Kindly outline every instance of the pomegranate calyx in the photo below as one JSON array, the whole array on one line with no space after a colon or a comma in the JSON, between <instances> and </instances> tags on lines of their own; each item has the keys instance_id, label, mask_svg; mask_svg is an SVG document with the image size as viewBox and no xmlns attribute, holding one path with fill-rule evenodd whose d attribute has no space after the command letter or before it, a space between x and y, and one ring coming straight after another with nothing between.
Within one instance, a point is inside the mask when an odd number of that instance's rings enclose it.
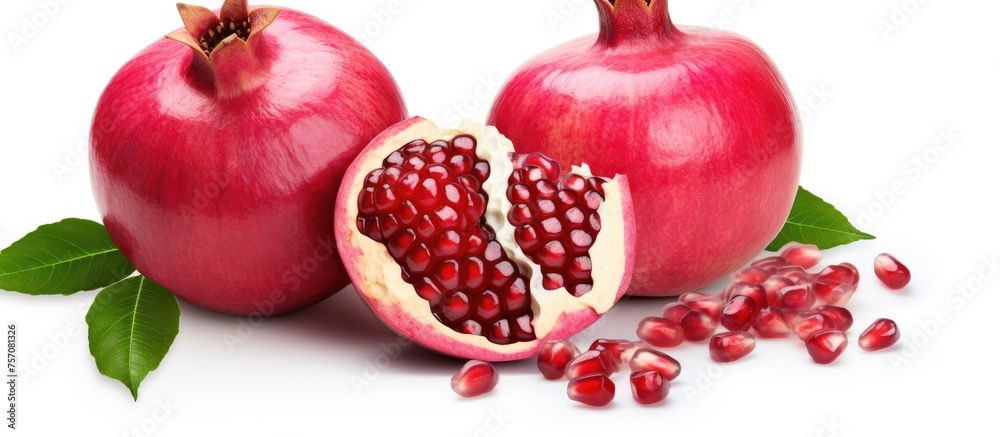
<instances>
[{"instance_id":1,"label":"pomegranate calyx","mask_svg":"<svg viewBox=\"0 0 1000 437\"><path fill-rule=\"evenodd\" d=\"M665 38L677 31L671 20L668 9L668 0L595 0L598 7L600 22L600 30L597 43L607 46L614 46L625 42Z\"/></svg>"}]
</instances>

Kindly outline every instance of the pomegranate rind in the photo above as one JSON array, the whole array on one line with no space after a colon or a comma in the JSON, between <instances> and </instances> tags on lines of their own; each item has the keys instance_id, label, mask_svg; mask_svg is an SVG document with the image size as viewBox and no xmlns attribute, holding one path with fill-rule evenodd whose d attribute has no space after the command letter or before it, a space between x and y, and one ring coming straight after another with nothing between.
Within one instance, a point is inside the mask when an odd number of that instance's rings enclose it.
<instances>
[{"instance_id":1,"label":"pomegranate rind","mask_svg":"<svg viewBox=\"0 0 1000 437\"><path fill-rule=\"evenodd\" d=\"M456 129L442 129L423 117L413 117L391 127L372 140L348 169L337 197L334 215L334 233L340 255L358 294L377 317L398 334L423 347L445 355L494 362L517 360L535 356L545 341L569 338L592 324L626 293L633 272L635 226L628 182L624 176L615 176L605 184L605 201L598 210L602 218L602 229L590 251L594 263L593 278L595 283L592 291L577 299L563 289L543 290L540 270L517 246L513 239L513 228L504 218L511 205L499 188L506 189L507 179L514 168L508 156L514 146L494 128L467 121ZM417 295L412 286L401 279L401 270L383 245L370 239L356 229L358 213L357 198L366 177L373 169L380 168L385 157L413 139L448 140L462 134L472 135L480 142L477 154L491 163L491 176L483 186L489 194L486 217L510 257L529 275L536 340L503 345L491 343L485 337L459 333L437 321L426 302ZM504 150L485 151L491 144L499 144ZM573 171L588 176L586 167L574 167ZM498 189L491 184L502 184Z\"/></svg>"}]
</instances>

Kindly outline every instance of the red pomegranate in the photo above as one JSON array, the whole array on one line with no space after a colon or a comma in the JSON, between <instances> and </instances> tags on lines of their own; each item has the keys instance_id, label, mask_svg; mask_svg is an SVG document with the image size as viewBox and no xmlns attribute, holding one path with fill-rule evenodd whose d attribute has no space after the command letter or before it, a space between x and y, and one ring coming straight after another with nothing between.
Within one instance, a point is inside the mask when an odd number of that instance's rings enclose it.
<instances>
[{"instance_id":1,"label":"red pomegranate","mask_svg":"<svg viewBox=\"0 0 1000 437\"><path fill-rule=\"evenodd\" d=\"M632 189L637 225L636 265L629 294L643 296L677 295L703 287L740 267L766 246L781 229L793 202L799 177L801 153L800 121L786 84L769 58L753 43L735 34L694 27L675 27L669 17L667 0L596 0L600 16L600 34L574 40L541 54L521 66L501 90L487 121L527 152L540 151L562 162L588 162L597 174L627 174Z\"/></svg>"},{"instance_id":2,"label":"red pomegranate","mask_svg":"<svg viewBox=\"0 0 1000 437\"><path fill-rule=\"evenodd\" d=\"M371 53L346 34L316 18L294 10L265 7L250 8L245 0L227 0L220 11L180 4L178 8L185 26L143 50L119 70L104 90L94 115L90 149L92 181L97 203L113 240L141 273L198 306L228 314L278 314L308 306L335 293L349 283L332 237L332 204L343 173L356 155L378 132L407 117L402 97L390 73Z\"/></svg>"}]
</instances>

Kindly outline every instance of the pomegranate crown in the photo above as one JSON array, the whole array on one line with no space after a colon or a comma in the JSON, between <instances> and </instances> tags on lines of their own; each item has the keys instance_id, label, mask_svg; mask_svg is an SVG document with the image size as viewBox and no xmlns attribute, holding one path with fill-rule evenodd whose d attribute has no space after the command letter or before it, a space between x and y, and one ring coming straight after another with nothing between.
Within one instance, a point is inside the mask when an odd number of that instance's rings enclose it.
<instances>
[{"instance_id":1,"label":"pomegranate crown","mask_svg":"<svg viewBox=\"0 0 1000 437\"><path fill-rule=\"evenodd\" d=\"M200 6L178 3L177 8L185 27L165 36L168 38L180 42L190 47L207 58L229 46L245 46L264 29L274 21L281 9L273 7L262 7L251 10L247 0L226 0L220 10L218 15L210 9Z\"/></svg>"},{"instance_id":2,"label":"pomegranate crown","mask_svg":"<svg viewBox=\"0 0 1000 437\"><path fill-rule=\"evenodd\" d=\"M668 0L595 0L599 12L600 24L599 43L612 46L623 42L640 40L657 39L667 37L674 33L676 29L671 20L668 9Z\"/></svg>"}]
</instances>

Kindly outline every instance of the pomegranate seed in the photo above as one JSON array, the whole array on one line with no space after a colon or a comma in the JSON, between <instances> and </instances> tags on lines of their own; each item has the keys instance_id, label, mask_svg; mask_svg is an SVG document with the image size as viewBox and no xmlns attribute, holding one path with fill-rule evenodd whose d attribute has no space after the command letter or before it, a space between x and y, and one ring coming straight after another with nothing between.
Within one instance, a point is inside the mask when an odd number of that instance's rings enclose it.
<instances>
[{"instance_id":1,"label":"pomegranate seed","mask_svg":"<svg viewBox=\"0 0 1000 437\"><path fill-rule=\"evenodd\" d=\"M784 288L796 285L793 281L782 276L775 275L767 279L761 285L765 292L767 300L767 306L777 306L780 302L780 296L779 291Z\"/></svg>"},{"instance_id":2,"label":"pomegranate seed","mask_svg":"<svg viewBox=\"0 0 1000 437\"><path fill-rule=\"evenodd\" d=\"M844 307L852 297L855 291L856 287L850 284L836 284L823 281L818 281L813 284L813 291L818 299L834 306Z\"/></svg>"},{"instance_id":3,"label":"pomegranate seed","mask_svg":"<svg viewBox=\"0 0 1000 437\"><path fill-rule=\"evenodd\" d=\"M702 341L710 338L717 328L717 322L711 316L696 310L691 310L680 319L680 325L684 331L686 341Z\"/></svg>"},{"instance_id":4,"label":"pomegranate seed","mask_svg":"<svg viewBox=\"0 0 1000 437\"><path fill-rule=\"evenodd\" d=\"M802 310L811 308L816 303L816 297L809 285L798 285L796 286L783 288L778 292L781 298L780 303L780 307L797 310Z\"/></svg>"},{"instance_id":5,"label":"pomegranate seed","mask_svg":"<svg viewBox=\"0 0 1000 437\"><path fill-rule=\"evenodd\" d=\"M665 318L655 317L649 317L642 320L639 325L636 332L638 337L643 341L655 347L666 348L678 346L684 341L684 332L680 325Z\"/></svg>"},{"instance_id":6,"label":"pomegranate seed","mask_svg":"<svg viewBox=\"0 0 1000 437\"><path fill-rule=\"evenodd\" d=\"M715 320L719 320L723 305L722 299L717 296L694 292L690 292L684 294L679 297L679 302L686 304L691 309L700 311L710 316Z\"/></svg>"},{"instance_id":7,"label":"pomegranate seed","mask_svg":"<svg viewBox=\"0 0 1000 437\"><path fill-rule=\"evenodd\" d=\"M733 274L731 278L733 282L748 282L758 284L767 279L771 274L762 268L750 266Z\"/></svg>"},{"instance_id":8,"label":"pomegranate seed","mask_svg":"<svg viewBox=\"0 0 1000 437\"><path fill-rule=\"evenodd\" d=\"M680 302L673 302L665 306L662 311L662 317L679 324L681 320L692 309L685 304Z\"/></svg>"},{"instance_id":9,"label":"pomegranate seed","mask_svg":"<svg viewBox=\"0 0 1000 437\"><path fill-rule=\"evenodd\" d=\"M759 311L752 326L759 336L766 338L783 338L789 336L790 332L788 326L785 322L783 317L776 308L768 307Z\"/></svg>"},{"instance_id":10,"label":"pomegranate seed","mask_svg":"<svg viewBox=\"0 0 1000 437\"><path fill-rule=\"evenodd\" d=\"M811 284L815 279L814 275L808 273L806 270L799 266L787 266L778 269L776 274L786 278L790 280L797 285L804 285Z\"/></svg>"},{"instance_id":11,"label":"pomegranate seed","mask_svg":"<svg viewBox=\"0 0 1000 437\"><path fill-rule=\"evenodd\" d=\"M490 392L497 386L499 379L498 372L492 364L477 360L471 360L464 365L451 379L451 385L454 391L461 396L468 398L482 395Z\"/></svg>"},{"instance_id":12,"label":"pomegranate seed","mask_svg":"<svg viewBox=\"0 0 1000 437\"><path fill-rule=\"evenodd\" d=\"M890 254L884 253L877 256L874 263L875 275L888 287L895 290L902 289L910 282L911 276L909 269Z\"/></svg>"},{"instance_id":13,"label":"pomegranate seed","mask_svg":"<svg viewBox=\"0 0 1000 437\"><path fill-rule=\"evenodd\" d=\"M623 356L631 349L636 347L641 343L620 339L598 339L593 342L588 350L606 351L615 362L616 363L620 363Z\"/></svg>"},{"instance_id":14,"label":"pomegranate seed","mask_svg":"<svg viewBox=\"0 0 1000 437\"><path fill-rule=\"evenodd\" d=\"M831 305L822 305L814 309L814 312L821 314L833 321L835 325L835 329L846 332L853 324L853 316L847 308Z\"/></svg>"},{"instance_id":15,"label":"pomegranate seed","mask_svg":"<svg viewBox=\"0 0 1000 437\"><path fill-rule=\"evenodd\" d=\"M755 339L750 333L740 331L736 332L721 333L713 336L709 344L710 356L715 362L726 363L736 361L746 356L754 350L756 343Z\"/></svg>"},{"instance_id":16,"label":"pomegranate seed","mask_svg":"<svg viewBox=\"0 0 1000 437\"><path fill-rule=\"evenodd\" d=\"M775 273L778 268L788 265L787 261L780 256L773 256L771 257L763 258L752 263L751 262L751 266L760 268L772 274Z\"/></svg>"},{"instance_id":17,"label":"pomegranate seed","mask_svg":"<svg viewBox=\"0 0 1000 437\"><path fill-rule=\"evenodd\" d=\"M859 346L866 351L876 351L885 349L896 343L900 338L900 333L895 322L889 319L882 318L877 320L860 335L859 342Z\"/></svg>"},{"instance_id":18,"label":"pomegranate seed","mask_svg":"<svg viewBox=\"0 0 1000 437\"><path fill-rule=\"evenodd\" d=\"M671 381L677 378L681 371L681 366L679 362L670 356L661 352L645 348L640 348L635 353L629 363L629 366L632 371L655 371L660 373L664 379Z\"/></svg>"},{"instance_id":19,"label":"pomegranate seed","mask_svg":"<svg viewBox=\"0 0 1000 437\"><path fill-rule=\"evenodd\" d=\"M860 278L860 273L857 267L850 263L845 262L840 264L840 266L845 267L849 269L854 273L854 277L851 283L855 288L859 284Z\"/></svg>"},{"instance_id":20,"label":"pomegranate seed","mask_svg":"<svg viewBox=\"0 0 1000 437\"><path fill-rule=\"evenodd\" d=\"M835 330L826 330L815 333L807 339L806 344L807 350L814 361L819 364L829 364L836 360L846 349L848 342L847 336L844 332Z\"/></svg>"},{"instance_id":21,"label":"pomegranate seed","mask_svg":"<svg viewBox=\"0 0 1000 437\"><path fill-rule=\"evenodd\" d=\"M843 264L838 265L830 265L820 272L816 280L818 282L824 282L832 284L845 284L856 285L858 282L858 276L854 269Z\"/></svg>"},{"instance_id":22,"label":"pomegranate seed","mask_svg":"<svg viewBox=\"0 0 1000 437\"><path fill-rule=\"evenodd\" d=\"M747 296L734 296L726 305L722 312L721 323L723 326L731 331L745 331L750 329L759 311L757 303L752 299Z\"/></svg>"},{"instance_id":23,"label":"pomegranate seed","mask_svg":"<svg viewBox=\"0 0 1000 437\"><path fill-rule=\"evenodd\" d=\"M736 283L729 297L729 300L738 296L744 296L748 297L754 301L759 309L768 306L768 299L763 285L757 284L742 282L744 283ZM764 282L770 281L770 277L769 279Z\"/></svg>"},{"instance_id":24,"label":"pomegranate seed","mask_svg":"<svg viewBox=\"0 0 1000 437\"><path fill-rule=\"evenodd\" d=\"M792 329L801 340L805 341L817 332L836 329L836 325L834 321L819 313L813 313L803 317L792 325Z\"/></svg>"},{"instance_id":25,"label":"pomegranate seed","mask_svg":"<svg viewBox=\"0 0 1000 437\"><path fill-rule=\"evenodd\" d=\"M790 264L802 267L808 269L818 264L822 256L821 252L817 246L797 243L794 242L787 245L781 250L780 255L783 258Z\"/></svg>"},{"instance_id":26,"label":"pomegranate seed","mask_svg":"<svg viewBox=\"0 0 1000 437\"><path fill-rule=\"evenodd\" d=\"M647 405L658 403L664 400L668 395L670 387L670 382L665 380L660 373L653 371L635 371L630 376L630 383L634 399L640 404Z\"/></svg>"},{"instance_id":27,"label":"pomegranate seed","mask_svg":"<svg viewBox=\"0 0 1000 437\"><path fill-rule=\"evenodd\" d=\"M610 376L619 370L619 366L609 352L603 351L592 350L584 352L569 362L566 368L566 377L573 379L586 375L594 373L599 373Z\"/></svg>"},{"instance_id":28,"label":"pomegranate seed","mask_svg":"<svg viewBox=\"0 0 1000 437\"><path fill-rule=\"evenodd\" d=\"M557 341L548 341L544 343L539 352L537 363L538 368L545 378L551 380L560 379L564 377L567 365L581 353L576 346L571 342L567 340L559 340Z\"/></svg>"},{"instance_id":29,"label":"pomegranate seed","mask_svg":"<svg viewBox=\"0 0 1000 437\"><path fill-rule=\"evenodd\" d=\"M597 373L587 375L571 380L567 389L567 394L570 399L590 406L601 407L608 405L613 400L615 393L615 386L612 380L604 374Z\"/></svg>"}]
</instances>

